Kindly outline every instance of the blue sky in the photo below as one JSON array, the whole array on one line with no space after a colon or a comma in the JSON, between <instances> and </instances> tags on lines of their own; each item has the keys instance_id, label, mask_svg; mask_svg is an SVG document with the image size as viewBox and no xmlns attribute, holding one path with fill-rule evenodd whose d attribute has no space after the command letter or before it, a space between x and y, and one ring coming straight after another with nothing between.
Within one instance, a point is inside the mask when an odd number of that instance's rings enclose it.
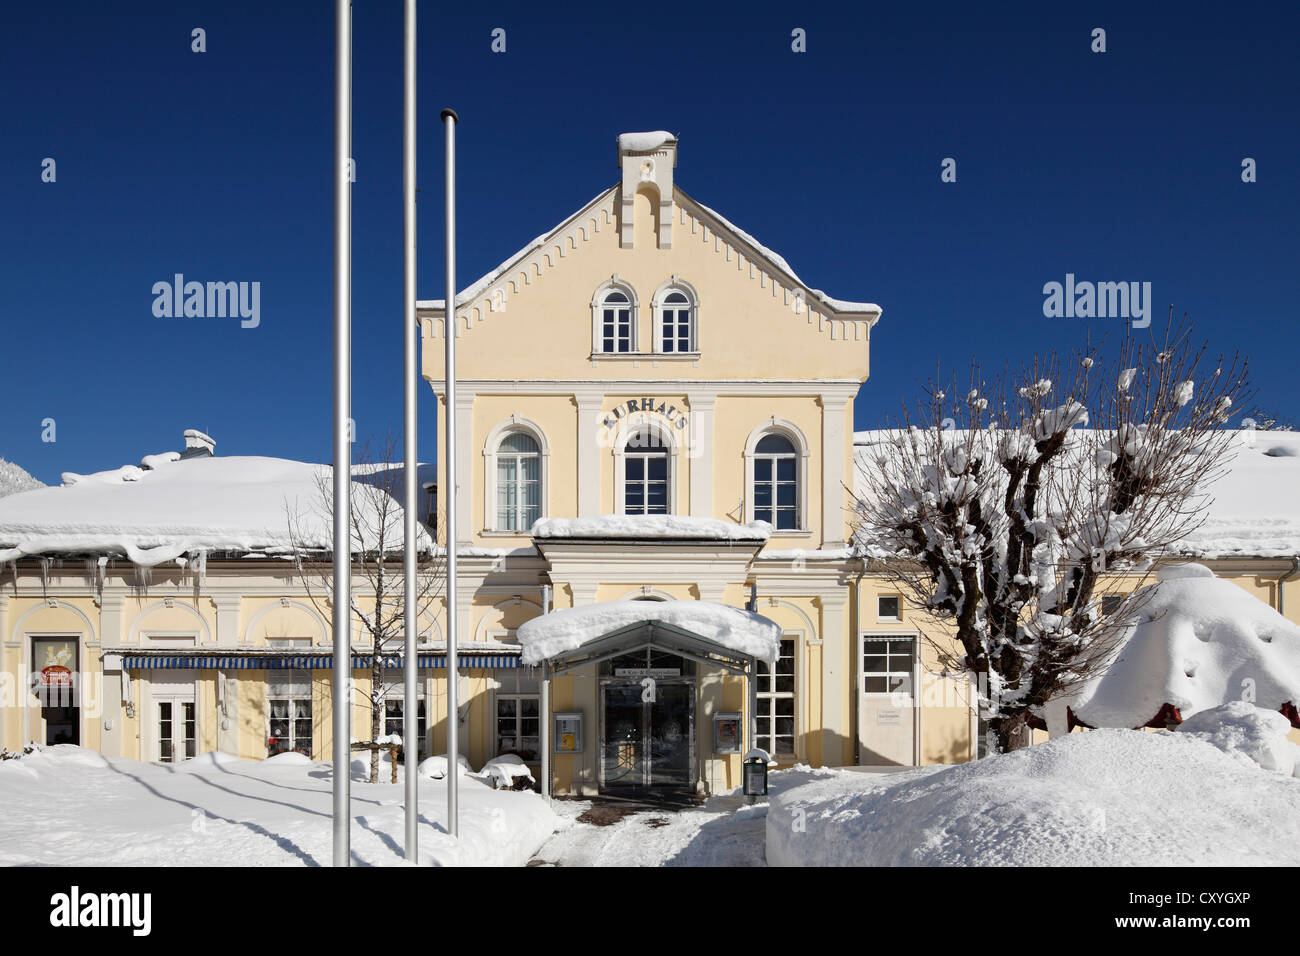
<instances>
[{"instance_id":1,"label":"blue sky","mask_svg":"<svg viewBox=\"0 0 1300 956\"><path fill-rule=\"evenodd\" d=\"M1215 351L1247 353L1262 406L1300 418L1297 233L1300 216L1300 71L1293 50L1300 12L1266 5L926 5L564 4L545 16L526 4L478 6L469 14L421 4L420 297L442 296L441 106L459 109L460 282L463 287L617 179L614 138L621 131L666 128L681 136L677 184L784 255L804 280L836 297L880 302L885 314L873 337L871 377L856 403L858 427L871 427L915 397L937 367L965 372L974 356L987 370L1124 332L1122 319L1044 319L1042 285L1073 273L1081 279L1151 281L1157 325L1172 302ZM0 453L52 484L61 472L106 469L178 446L184 427L209 430L220 452L327 460L331 451L332 3L170 2L6 4L0 19L0 252L3 256ZM358 3L355 26L354 412L361 436L401 428L401 1ZM151 286L179 272L193 279L261 282L261 325L243 330L236 319L156 319ZM421 400L423 442L431 449L435 407L426 389ZM492 28L507 30L507 53L490 52ZM942 158L957 160L957 183L940 182ZM807 53L790 51L792 28L807 30ZM1241 182L1242 158L1257 160L1258 182ZM206 29L207 53L191 53L192 28ZM1105 54L1089 51L1094 26L1107 30ZM41 182L43 158L56 159L56 183ZM42 442L43 419L55 419L57 441Z\"/></svg>"}]
</instances>

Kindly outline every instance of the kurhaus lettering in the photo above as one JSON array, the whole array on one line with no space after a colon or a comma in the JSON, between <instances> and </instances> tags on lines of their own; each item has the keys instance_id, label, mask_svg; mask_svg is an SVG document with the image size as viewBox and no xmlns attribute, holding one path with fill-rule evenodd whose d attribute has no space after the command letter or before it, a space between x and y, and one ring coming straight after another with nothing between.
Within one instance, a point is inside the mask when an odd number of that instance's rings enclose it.
<instances>
[{"instance_id":1,"label":"kurhaus lettering","mask_svg":"<svg viewBox=\"0 0 1300 956\"><path fill-rule=\"evenodd\" d=\"M617 427L620 421L634 412L651 412L668 418L677 429L684 429L687 424L687 412L654 397L644 397L630 400L617 406L601 422L608 427Z\"/></svg>"}]
</instances>

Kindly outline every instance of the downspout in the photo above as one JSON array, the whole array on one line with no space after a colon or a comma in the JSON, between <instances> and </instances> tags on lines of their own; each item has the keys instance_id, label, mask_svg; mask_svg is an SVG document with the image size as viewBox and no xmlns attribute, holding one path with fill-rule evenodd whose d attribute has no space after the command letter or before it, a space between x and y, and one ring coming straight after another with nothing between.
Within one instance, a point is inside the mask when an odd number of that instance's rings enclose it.
<instances>
[{"instance_id":1,"label":"downspout","mask_svg":"<svg viewBox=\"0 0 1300 956\"><path fill-rule=\"evenodd\" d=\"M865 572L866 561L864 556L858 556L858 571L854 583L851 645L854 663L851 669L851 679L850 683L853 705L851 711L851 725L854 737L853 754L854 766L860 765L861 729L859 725L860 713L859 686L859 671L862 665L861 657L860 626L860 606L861 600L860 585Z\"/></svg>"},{"instance_id":2,"label":"downspout","mask_svg":"<svg viewBox=\"0 0 1300 956\"><path fill-rule=\"evenodd\" d=\"M1281 616L1285 617L1284 602L1284 586L1285 582L1295 579L1300 573L1300 556L1291 556L1292 566L1290 571L1278 579L1277 611Z\"/></svg>"}]
</instances>

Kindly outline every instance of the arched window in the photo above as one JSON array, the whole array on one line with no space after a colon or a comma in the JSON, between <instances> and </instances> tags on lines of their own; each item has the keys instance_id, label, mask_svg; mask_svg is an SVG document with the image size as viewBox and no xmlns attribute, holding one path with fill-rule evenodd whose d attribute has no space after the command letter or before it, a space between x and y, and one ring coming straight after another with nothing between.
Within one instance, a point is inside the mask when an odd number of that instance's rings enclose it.
<instances>
[{"instance_id":1,"label":"arched window","mask_svg":"<svg viewBox=\"0 0 1300 956\"><path fill-rule=\"evenodd\" d=\"M670 514L670 448L654 429L641 428L630 436L623 450L623 513L629 515Z\"/></svg>"},{"instance_id":2,"label":"arched window","mask_svg":"<svg viewBox=\"0 0 1300 956\"><path fill-rule=\"evenodd\" d=\"M770 434L760 439L755 449L753 463L754 472L753 499L754 519L770 522L775 529L797 529L799 525L798 504L798 454L790 440L781 434Z\"/></svg>"},{"instance_id":3,"label":"arched window","mask_svg":"<svg viewBox=\"0 0 1300 956\"><path fill-rule=\"evenodd\" d=\"M511 431L503 437L496 451L496 530L526 532L541 516L541 454L537 441L524 431Z\"/></svg>"},{"instance_id":4,"label":"arched window","mask_svg":"<svg viewBox=\"0 0 1300 956\"><path fill-rule=\"evenodd\" d=\"M808 507L808 475L809 445L801 429L793 422L774 417L753 429L746 442L744 452L747 495L746 520L766 520L778 531L799 536L810 534Z\"/></svg>"},{"instance_id":5,"label":"arched window","mask_svg":"<svg viewBox=\"0 0 1300 956\"><path fill-rule=\"evenodd\" d=\"M657 289L652 301L655 317L654 350L658 353L693 353L698 351L696 314L698 298L690 285L675 275Z\"/></svg>"},{"instance_id":6,"label":"arched window","mask_svg":"<svg viewBox=\"0 0 1300 956\"><path fill-rule=\"evenodd\" d=\"M694 351L692 309L686 295L679 291L674 291L666 297L660 311L660 339L663 352L687 352Z\"/></svg>"},{"instance_id":7,"label":"arched window","mask_svg":"<svg viewBox=\"0 0 1300 956\"><path fill-rule=\"evenodd\" d=\"M625 353L635 351L635 341L633 315L633 304L629 296L621 289L615 288L605 293L600 306L600 351L607 353Z\"/></svg>"}]
</instances>

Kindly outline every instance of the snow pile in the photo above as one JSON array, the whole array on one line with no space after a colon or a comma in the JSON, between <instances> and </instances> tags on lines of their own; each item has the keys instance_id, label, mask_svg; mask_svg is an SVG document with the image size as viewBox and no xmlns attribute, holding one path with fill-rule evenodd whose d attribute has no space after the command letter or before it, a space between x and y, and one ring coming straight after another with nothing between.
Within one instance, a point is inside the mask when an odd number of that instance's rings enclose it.
<instances>
[{"instance_id":1,"label":"snow pile","mask_svg":"<svg viewBox=\"0 0 1300 956\"><path fill-rule=\"evenodd\" d=\"M772 797L766 827L767 862L771 865L934 866L1300 866L1300 781L1248 765L1193 734L1123 730L1098 730L1075 734L973 763L887 774L863 774L846 771Z\"/></svg>"},{"instance_id":2,"label":"snow pile","mask_svg":"<svg viewBox=\"0 0 1300 956\"><path fill-rule=\"evenodd\" d=\"M0 865L137 866L328 866L332 858L332 780L330 763L300 763L287 754L260 763L207 754L181 764L153 764L104 756L64 744L0 764ZM446 834L447 789L443 781L419 779L419 864L424 865L524 866L561 822L537 793L496 790L467 775L459 788L459 838ZM400 771L398 784L353 782L351 845L354 865L403 865L404 793Z\"/></svg>"},{"instance_id":3,"label":"snow pile","mask_svg":"<svg viewBox=\"0 0 1300 956\"><path fill-rule=\"evenodd\" d=\"M182 458L173 452L146 456L140 464L87 475L65 473L63 487L43 488L0 500L0 562L36 554L84 552L122 554L141 568L185 558L198 567L209 551L282 553L290 550L295 535L308 548L328 548L333 536L321 488L328 494L330 466L275 458L235 456ZM381 465L354 466L354 482L373 486L378 494L353 492L353 507L375 511L385 487L401 488L400 465L394 478ZM393 501L388 524L400 528L400 502ZM417 524L423 547L433 546L422 524ZM433 466L421 466L421 479L433 479ZM380 519L372 515L367 526L376 528ZM290 515L297 527L290 534Z\"/></svg>"},{"instance_id":4,"label":"snow pile","mask_svg":"<svg viewBox=\"0 0 1300 956\"><path fill-rule=\"evenodd\" d=\"M632 132L620 134L618 138L618 147L620 152L646 152L654 150L677 139L674 135L666 131L659 130L648 132Z\"/></svg>"},{"instance_id":5,"label":"snow pile","mask_svg":"<svg viewBox=\"0 0 1300 956\"><path fill-rule=\"evenodd\" d=\"M718 519L677 515L604 515L582 518L542 518L533 524L530 534L536 538L646 538L756 541L765 541L773 533L771 524L764 521L736 524Z\"/></svg>"},{"instance_id":6,"label":"snow pile","mask_svg":"<svg viewBox=\"0 0 1300 956\"><path fill-rule=\"evenodd\" d=\"M1245 701L1235 701L1223 706L1203 711L1186 720L1176 728L1176 732L1193 734L1228 754L1265 769L1300 777L1300 747L1289 740L1290 722L1280 713L1259 708Z\"/></svg>"},{"instance_id":7,"label":"snow pile","mask_svg":"<svg viewBox=\"0 0 1300 956\"><path fill-rule=\"evenodd\" d=\"M448 761L447 755L443 754L429 757L420 762L417 771L419 777L438 780L444 779L447 775ZM461 776L472 773L472 767L464 755L458 754L458 764Z\"/></svg>"},{"instance_id":8,"label":"snow pile","mask_svg":"<svg viewBox=\"0 0 1300 956\"><path fill-rule=\"evenodd\" d=\"M1156 583L1136 592L1133 599L1139 621L1129 626L1112 653L1104 673L1076 689L1068 703L1078 719L1093 727L1140 727L1152 720L1166 703L1177 709L1182 719L1232 701L1249 700L1268 710L1280 710L1284 705L1300 703L1300 628L1235 584L1215 577L1212 571L1199 564L1183 564L1160 569Z\"/></svg>"},{"instance_id":9,"label":"snow pile","mask_svg":"<svg viewBox=\"0 0 1300 956\"><path fill-rule=\"evenodd\" d=\"M777 658L782 629L776 622L752 612L710 602L686 600L666 601L644 601L629 600L602 603L555 611L527 621L516 632L523 649L521 660L525 665L535 665L620 629L643 622L660 622L674 626L741 654L772 662Z\"/></svg>"},{"instance_id":10,"label":"snow pile","mask_svg":"<svg viewBox=\"0 0 1300 956\"><path fill-rule=\"evenodd\" d=\"M25 469L0 457L0 498L19 493L46 487L44 483L32 476Z\"/></svg>"},{"instance_id":11,"label":"snow pile","mask_svg":"<svg viewBox=\"0 0 1300 956\"><path fill-rule=\"evenodd\" d=\"M518 779L525 779L531 784L535 784L535 779L521 758L511 753L493 758L487 762L477 776L497 789L513 789Z\"/></svg>"}]
</instances>

